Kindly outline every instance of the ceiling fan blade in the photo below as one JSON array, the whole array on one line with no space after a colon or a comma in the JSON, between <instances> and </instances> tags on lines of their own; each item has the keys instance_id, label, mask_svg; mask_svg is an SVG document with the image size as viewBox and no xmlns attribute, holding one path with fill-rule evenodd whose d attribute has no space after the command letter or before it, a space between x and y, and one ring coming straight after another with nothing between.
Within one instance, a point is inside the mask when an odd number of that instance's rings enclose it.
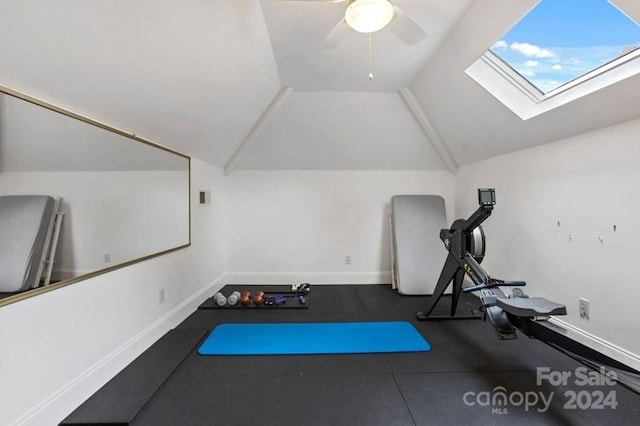
<instances>
[{"instance_id":1,"label":"ceiling fan blade","mask_svg":"<svg viewBox=\"0 0 640 426\"><path fill-rule=\"evenodd\" d=\"M394 5L395 17L388 26L390 30L406 43L407 45L412 46L424 40L427 36L426 31L421 27L408 15L404 11L398 7Z\"/></svg>"},{"instance_id":2,"label":"ceiling fan blade","mask_svg":"<svg viewBox=\"0 0 640 426\"><path fill-rule=\"evenodd\" d=\"M320 47L327 49L334 47L342 40L349 31L349 27L346 23L345 19L343 17L327 35L320 43Z\"/></svg>"}]
</instances>

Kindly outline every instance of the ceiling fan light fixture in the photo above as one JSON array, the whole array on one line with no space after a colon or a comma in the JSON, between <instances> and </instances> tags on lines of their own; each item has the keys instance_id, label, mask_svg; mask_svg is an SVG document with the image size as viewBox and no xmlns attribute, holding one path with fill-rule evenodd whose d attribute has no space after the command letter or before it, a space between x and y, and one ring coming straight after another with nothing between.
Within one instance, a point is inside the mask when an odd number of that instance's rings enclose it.
<instances>
[{"instance_id":1,"label":"ceiling fan light fixture","mask_svg":"<svg viewBox=\"0 0 640 426\"><path fill-rule=\"evenodd\" d=\"M347 24L356 31L363 33L370 33L378 31L385 27L394 18L394 8L388 0L354 0L348 6L345 12L345 19Z\"/></svg>"}]
</instances>

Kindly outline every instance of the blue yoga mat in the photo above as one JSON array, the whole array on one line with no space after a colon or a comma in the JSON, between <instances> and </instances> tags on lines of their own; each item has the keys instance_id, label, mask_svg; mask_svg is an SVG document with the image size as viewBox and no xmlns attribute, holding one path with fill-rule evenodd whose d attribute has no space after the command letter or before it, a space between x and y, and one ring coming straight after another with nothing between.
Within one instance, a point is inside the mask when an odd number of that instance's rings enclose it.
<instances>
[{"instance_id":1,"label":"blue yoga mat","mask_svg":"<svg viewBox=\"0 0 640 426\"><path fill-rule=\"evenodd\" d=\"M430 345L409 322L351 322L349 323L231 323L218 325L211 333L197 351L201 355L243 355L310 354L367 353L400 352L425 352L430 350Z\"/></svg>"}]
</instances>

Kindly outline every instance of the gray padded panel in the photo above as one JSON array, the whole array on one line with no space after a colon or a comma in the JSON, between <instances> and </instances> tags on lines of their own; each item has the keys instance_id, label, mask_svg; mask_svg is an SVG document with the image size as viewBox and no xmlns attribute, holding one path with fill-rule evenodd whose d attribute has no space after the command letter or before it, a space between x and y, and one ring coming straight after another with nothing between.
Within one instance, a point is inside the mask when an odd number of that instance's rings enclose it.
<instances>
[{"instance_id":1,"label":"gray padded panel","mask_svg":"<svg viewBox=\"0 0 640 426\"><path fill-rule=\"evenodd\" d=\"M29 289L38 279L38 270L42 259L45 241L54 210L55 202L54 198L48 196L32 195L15 195L11 196L0 196L0 292L15 292Z\"/></svg>"},{"instance_id":2,"label":"gray padded panel","mask_svg":"<svg viewBox=\"0 0 640 426\"><path fill-rule=\"evenodd\" d=\"M499 307L514 315L524 317L530 317L552 315L566 315L566 306L538 297L525 298L521 297L516 297L514 298L497 298L496 302Z\"/></svg>"},{"instance_id":3,"label":"gray padded panel","mask_svg":"<svg viewBox=\"0 0 640 426\"><path fill-rule=\"evenodd\" d=\"M439 238L440 230L448 227L446 219L445 202L441 196L433 195L394 195L391 200L391 208L392 238L395 261L398 293L408 295L419 295L432 294L447 255L447 251Z\"/></svg>"}]
</instances>

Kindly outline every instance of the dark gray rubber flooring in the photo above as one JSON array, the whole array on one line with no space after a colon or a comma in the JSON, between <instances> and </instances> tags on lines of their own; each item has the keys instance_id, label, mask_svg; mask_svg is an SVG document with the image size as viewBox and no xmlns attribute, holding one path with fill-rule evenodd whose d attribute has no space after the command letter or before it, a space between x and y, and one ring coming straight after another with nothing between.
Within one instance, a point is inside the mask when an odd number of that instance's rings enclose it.
<instances>
[{"instance_id":1,"label":"dark gray rubber flooring","mask_svg":"<svg viewBox=\"0 0 640 426\"><path fill-rule=\"evenodd\" d=\"M65 425L106 424L129 424L165 381L185 358L197 345L206 334L204 330L185 329L170 331L152 346L152 350L146 351L66 418L61 424Z\"/></svg>"},{"instance_id":2,"label":"dark gray rubber flooring","mask_svg":"<svg viewBox=\"0 0 640 426\"><path fill-rule=\"evenodd\" d=\"M224 322L329 322L352 321L410 321L432 345L432 351L425 353L373 354L365 355L209 356L199 356L195 346L132 421L132 425L330 425L539 425L636 425L640 416L640 397L620 386L577 386L572 378L565 386L551 386L546 382L536 384L536 369L540 367L574 374L581 364L538 341L520 335L516 341L498 341L489 324L478 320L434 321L418 322L414 314L426 306L428 296L400 296L388 286L371 285L319 286L315 285L309 296L309 309L199 309L177 327L175 331L207 332ZM590 408L600 396L609 396L613 392L617 407ZM457 309L460 314L477 307L475 296L465 295ZM267 290L269 286L227 286L222 292ZM532 399L534 393L539 397L538 403L529 407L519 403L519 395ZM445 297L434 313L447 314L449 299ZM569 404L572 393L581 398L582 407ZM123 402L112 396L103 404L115 406ZM499 394L502 389L512 400L503 405ZM548 407L542 404L540 394L551 401ZM160 350L157 343L148 352ZM486 396L495 403L485 404Z\"/></svg>"}]
</instances>

